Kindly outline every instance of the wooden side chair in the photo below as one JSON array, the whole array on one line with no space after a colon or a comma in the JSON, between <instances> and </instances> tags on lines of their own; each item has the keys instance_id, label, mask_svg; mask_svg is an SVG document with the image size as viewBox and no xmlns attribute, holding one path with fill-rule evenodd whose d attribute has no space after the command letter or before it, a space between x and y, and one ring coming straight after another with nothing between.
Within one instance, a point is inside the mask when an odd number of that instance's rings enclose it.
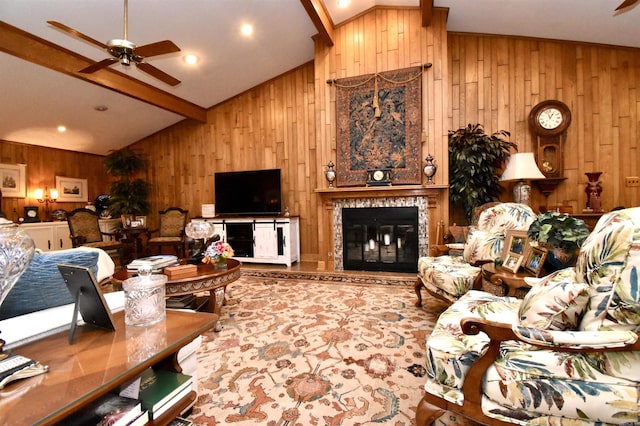
<instances>
[{"instance_id":1,"label":"wooden side chair","mask_svg":"<svg viewBox=\"0 0 640 426\"><path fill-rule=\"evenodd\" d=\"M159 255L162 251L162 247L166 246L173 247L178 257L185 257L185 228L187 220L188 211L177 207L170 207L159 212L159 228L157 229L148 231L147 249L150 253L152 247L156 247ZM158 234L155 236L152 234Z\"/></svg>"},{"instance_id":2,"label":"wooden side chair","mask_svg":"<svg viewBox=\"0 0 640 426\"><path fill-rule=\"evenodd\" d=\"M70 237L73 248L82 246L99 248L105 251L117 264L121 264L124 246L120 240L122 235L118 232L112 233L102 232L99 225L99 217L97 213L91 210L83 208L79 208L67 213L66 217L70 232ZM102 237L110 237L106 239Z\"/></svg>"}]
</instances>

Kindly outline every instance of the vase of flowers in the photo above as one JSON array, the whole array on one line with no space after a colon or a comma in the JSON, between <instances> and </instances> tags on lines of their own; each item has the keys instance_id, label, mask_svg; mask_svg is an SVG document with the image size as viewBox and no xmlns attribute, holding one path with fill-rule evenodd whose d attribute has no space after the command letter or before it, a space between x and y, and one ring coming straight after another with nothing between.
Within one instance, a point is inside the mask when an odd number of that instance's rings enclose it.
<instances>
[{"instance_id":1,"label":"vase of flowers","mask_svg":"<svg viewBox=\"0 0 640 426\"><path fill-rule=\"evenodd\" d=\"M234 252L232 248L228 243L221 241L216 241L209 245L205 251L203 261L205 263L209 263L214 264L214 266L221 269L226 268L226 263L228 258L234 256Z\"/></svg>"}]
</instances>

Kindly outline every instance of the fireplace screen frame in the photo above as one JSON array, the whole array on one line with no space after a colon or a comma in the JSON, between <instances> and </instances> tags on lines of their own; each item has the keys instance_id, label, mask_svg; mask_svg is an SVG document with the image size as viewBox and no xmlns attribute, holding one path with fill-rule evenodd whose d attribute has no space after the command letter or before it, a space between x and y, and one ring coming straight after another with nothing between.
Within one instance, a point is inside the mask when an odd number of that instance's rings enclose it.
<instances>
[{"instance_id":1,"label":"fireplace screen frame","mask_svg":"<svg viewBox=\"0 0 640 426\"><path fill-rule=\"evenodd\" d=\"M415 206L394 207L346 208L342 209L343 261L344 270L355 270L397 272L417 272L417 264L419 248L418 227L419 209Z\"/></svg>"}]
</instances>

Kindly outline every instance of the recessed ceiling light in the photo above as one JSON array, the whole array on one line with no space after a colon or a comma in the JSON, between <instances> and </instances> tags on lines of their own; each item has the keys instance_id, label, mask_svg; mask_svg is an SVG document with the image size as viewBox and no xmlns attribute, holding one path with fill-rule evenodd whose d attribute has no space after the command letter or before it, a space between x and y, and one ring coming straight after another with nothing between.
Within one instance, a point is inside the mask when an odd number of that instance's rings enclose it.
<instances>
[{"instance_id":1,"label":"recessed ceiling light","mask_svg":"<svg viewBox=\"0 0 640 426\"><path fill-rule=\"evenodd\" d=\"M241 27L241 33L246 36L249 36L253 34L253 26L249 24L243 24Z\"/></svg>"},{"instance_id":2,"label":"recessed ceiling light","mask_svg":"<svg viewBox=\"0 0 640 426\"><path fill-rule=\"evenodd\" d=\"M198 62L198 58L196 55L192 54L187 54L184 58L185 63L192 65L196 64Z\"/></svg>"},{"instance_id":3,"label":"recessed ceiling light","mask_svg":"<svg viewBox=\"0 0 640 426\"><path fill-rule=\"evenodd\" d=\"M347 8L350 4L350 0L337 0L337 2L336 3L338 8Z\"/></svg>"},{"instance_id":4,"label":"recessed ceiling light","mask_svg":"<svg viewBox=\"0 0 640 426\"><path fill-rule=\"evenodd\" d=\"M66 131L66 127L62 125L60 125L57 127L57 131L61 133L65 132Z\"/></svg>"},{"instance_id":5,"label":"recessed ceiling light","mask_svg":"<svg viewBox=\"0 0 640 426\"><path fill-rule=\"evenodd\" d=\"M108 107L104 105L99 105L94 107L94 110L101 112L107 111L108 109Z\"/></svg>"}]
</instances>

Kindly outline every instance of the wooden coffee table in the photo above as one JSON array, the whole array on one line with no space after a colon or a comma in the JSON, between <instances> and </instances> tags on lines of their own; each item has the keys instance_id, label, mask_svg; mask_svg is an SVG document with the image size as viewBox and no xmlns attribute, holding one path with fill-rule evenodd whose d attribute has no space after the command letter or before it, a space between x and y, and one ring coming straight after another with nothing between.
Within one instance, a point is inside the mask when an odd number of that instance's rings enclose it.
<instances>
[{"instance_id":1,"label":"wooden coffee table","mask_svg":"<svg viewBox=\"0 0 640 426\"><path fill-rule=\"evenodd\" d=\"M203 292L209 292L208 302L204 308L205 311L219 314L222 307L225 301L225 292L228 284L235 281L240 277L241 273L240 269L241 263L234 259L227 259L227 269L218 269L212 264L206 264L202 263L197 266L197 272L194 276L175 279L169 279L166 284L166 296L176 296L192 294ZM137 274L126 269L122 269L114 274L112 278L116 285L121 285L124 280L136 276ZM183 259L180 263L186 263Z\"/></svg>"}]
</instances>

